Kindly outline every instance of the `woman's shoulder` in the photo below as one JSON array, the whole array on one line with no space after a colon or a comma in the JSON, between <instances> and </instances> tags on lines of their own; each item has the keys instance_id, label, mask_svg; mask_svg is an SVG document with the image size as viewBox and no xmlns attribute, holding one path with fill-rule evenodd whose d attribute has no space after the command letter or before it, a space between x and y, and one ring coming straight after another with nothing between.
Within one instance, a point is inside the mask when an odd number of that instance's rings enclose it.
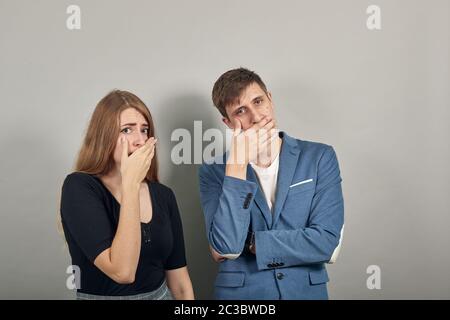
<instances>
[{"instance_id":1,"label":"woman's shoulder","mask_svg":"<svg viewBox=\"0 0 450 320\"><path fill-rule=\"evenodd\" d=\"M154 190L161 196L163 196L169 198L173 196L174 198L174 193L172 189L169 187L159 182L154 181L150 181L150 187Z\"/></svg>"},{"instance_id":2,"label":"woman's shoulder","mask_svg":"<svg viewBox=\"0 0 450 320\"><path fill-rule=\"evenodd\" d=\"M64 180L63 184L63 188L68 188L72 189L75 188L79 189L83 189L83 187L98 188L100 187L98 180L98 178L94 175L83 172L80 172L76 171L67 175Z\"/></svg>"}]
</instances>

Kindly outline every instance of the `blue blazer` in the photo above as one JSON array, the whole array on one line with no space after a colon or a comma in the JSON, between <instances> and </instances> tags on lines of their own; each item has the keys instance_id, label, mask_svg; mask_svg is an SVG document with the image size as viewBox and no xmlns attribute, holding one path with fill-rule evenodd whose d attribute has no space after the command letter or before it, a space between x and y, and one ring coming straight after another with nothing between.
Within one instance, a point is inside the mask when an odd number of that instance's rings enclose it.
<instances>
[{"instance_id":1,"label":"blue blazer","mask_svg":"<svg viewBox=\"0 0 450 320\"><path fill-rule=\"evenodd\" d=\"M339 165L334 149L329 145L295 139L280 131L282 142L275 202L271 212L251 166L247 166L247 180L225 176L225 160L227 155L221 158L222 165L217 163L204 164L199 168L200 193L207 235L210 245L222 255L234 255L239 257L221 262L215 284L215 299L328 299L326 284L329 280L325 265L330 259L339 242L344 220L344 208ZM254 232L256 255L249 252L246 245L252 232Z\"/></svg>"}]
</instances>

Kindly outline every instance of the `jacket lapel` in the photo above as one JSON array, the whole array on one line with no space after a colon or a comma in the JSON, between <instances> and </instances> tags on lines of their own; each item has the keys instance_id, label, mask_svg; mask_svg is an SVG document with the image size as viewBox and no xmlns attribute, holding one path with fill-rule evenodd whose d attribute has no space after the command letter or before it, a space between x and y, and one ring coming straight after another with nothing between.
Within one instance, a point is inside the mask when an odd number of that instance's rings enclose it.
<instances>
[{"instance_id":1,"label":"jacket lapel","mask_svg":"<svg viewBox=\"0 0 450 320\"><path fill-rule=\"evenodd\" d=\"M260 210L263 216L267 226L267 229L271 229L272 223L272 215L262 190L260 186L256 175L251 165L247 165L247 180L250 181L255 182L258 186L254 200L256 204Z\"/></svg>"},{"instance_id":2,"label":"jacket lapel","mask_svg":"<svg viewBox=\"0 0 450 320\"><path fill-rule=\"evenodd\" d=\"M276 224L279 218L282 209L287 197L289 190L289 186L291 185L293 178L297 165L299 156L301 151L296 141L283 132L282 135L282 145L281 149L278 175L277 188L275 198L275 202L274 206L272 227Z\"/></svg>"}]
</instances>

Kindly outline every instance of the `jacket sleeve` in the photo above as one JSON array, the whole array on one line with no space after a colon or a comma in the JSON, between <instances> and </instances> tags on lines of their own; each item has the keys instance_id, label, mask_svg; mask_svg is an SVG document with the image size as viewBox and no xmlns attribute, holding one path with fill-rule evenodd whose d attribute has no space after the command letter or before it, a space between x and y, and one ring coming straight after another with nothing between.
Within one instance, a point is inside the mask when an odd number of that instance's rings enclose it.
<instances>
[{"instance_id":1,"label":"jacket sleeve","mask_svg":"<svg viewBox=\"0 0 450 320\"><path fill-rule=\"evenodd\" d=\"M205 220L205 224L208 241L215 250L224 257L235 259L242 253L248 233L250 221L250 212L254 202L253 199L257 189L257 184L253 182L232 177L226 176L222 179L214 171L211 165L204 164L200 168L199 173L200 197Z\"/></svg>"},{"instance_id":2,"label":"jacket sleeve","mask_svg":"<svg viewBox=\"0 0 450 320\"><path fill-rule=\"evenodd\" d=\"M332 146L327 146L318 163L316 192L313 197L307 227L299 229L259 231L255 231L255 244L258 270L269 269L275 267L285 267L329 262L335 250L338 246L344 221L344 206L342 193L340 172L337 158Z\"/></svg>"}]
</instances>

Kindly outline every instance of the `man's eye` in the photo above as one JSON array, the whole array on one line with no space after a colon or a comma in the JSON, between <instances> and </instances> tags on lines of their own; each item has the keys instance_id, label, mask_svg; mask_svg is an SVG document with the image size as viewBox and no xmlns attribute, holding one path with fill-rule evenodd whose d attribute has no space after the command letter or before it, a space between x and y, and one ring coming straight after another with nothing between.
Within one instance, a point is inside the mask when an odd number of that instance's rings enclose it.
<instances>
[{"instance_id":1,"label":"man's eye","mask_svg":"<svg viewBox=\"0 0 450 320\"><path fill-rule=\"evenodd\" d=\"M122 133L126 133L126 134L131 132L127 130L132 130L129 128L125 128L121 130Z\"/></svg>"},{"instance_id":2,"label":"man's eye","mask_svg":"<svg viewBox=\"0 0 450 320\"><path fill-rule=\"evenodd\" d=\"M236 112L237 115L241 114L245 111L244 108L239 108Z\"/></svg>"}]
</instances>

